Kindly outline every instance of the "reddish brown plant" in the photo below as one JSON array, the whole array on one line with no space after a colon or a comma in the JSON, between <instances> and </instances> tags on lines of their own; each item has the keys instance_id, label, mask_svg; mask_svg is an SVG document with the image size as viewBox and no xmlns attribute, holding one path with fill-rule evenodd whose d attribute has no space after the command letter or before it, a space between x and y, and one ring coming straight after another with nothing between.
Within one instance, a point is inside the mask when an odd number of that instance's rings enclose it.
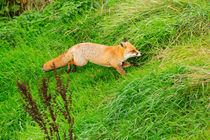
<instances>
[{"instance_id":1,"label":"reddish brown plant","mask_svg":"<svg viewBox=\"0 0 210 140\"><path fill-rule=\"evenodd\" d=\"M56 70L54 65L54 75L56 82L56 88L50 92L49 88L48 83L46 78L43 78L41 84L38 85L38 89L40 102L34 100L33 96L32 96L30 87L28 83L26 84L18 82L17 81L17 85L20 91L22 99L21 99L24 109L34 120L44 132L45 136L46 134L46 139L61 139L61 135L62 135L64 139L68 139L72 140L77 138L76 137L73 133L74 118L72 118L70 113L72 108L72 90L69 94L67 94L69 83L69 77L65 85L61 79L61 75L57 74ZM69 128L68 127L68 132L63 132L59 126L58 120L57 119L57 115L61 115L60 114L62 115L68 124ZM58 105L57 96L61 96L62 101L63 105L59 104Z\"/></svg>"}]
</instances>

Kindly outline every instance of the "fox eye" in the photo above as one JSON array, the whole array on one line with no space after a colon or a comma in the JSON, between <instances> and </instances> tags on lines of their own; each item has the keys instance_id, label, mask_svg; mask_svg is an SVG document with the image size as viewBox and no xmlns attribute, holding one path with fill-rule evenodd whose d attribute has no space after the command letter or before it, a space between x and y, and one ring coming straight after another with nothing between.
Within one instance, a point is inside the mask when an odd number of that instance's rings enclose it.
<instances>
[{"instance_id":1,"label":"fox eye","mask_svg":"<svg viewBox=\"0 0 210 140\"><path fill-rule=\"evenodd\" d=\"M130 52L134 53L137 51L133 50Z\"/></svg>"}]
</instances>

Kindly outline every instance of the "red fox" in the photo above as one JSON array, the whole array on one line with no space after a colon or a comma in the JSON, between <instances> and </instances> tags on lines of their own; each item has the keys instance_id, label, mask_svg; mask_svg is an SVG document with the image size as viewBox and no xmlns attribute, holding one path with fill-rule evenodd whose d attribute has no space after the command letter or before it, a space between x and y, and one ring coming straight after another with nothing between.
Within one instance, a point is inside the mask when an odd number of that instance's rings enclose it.
<instances>
[{"instance_id":1,"label":"red fox","mask_svg":"<svg viewBox=\"0 0 210 140\"><path fill-rule=\"evenodd\" d=\"M90 43L81 43L74 46L69 49L63 54L54 59L47 62L41 68L45 71L49 71L53 69L53 64L55 68L60 68L68 65L67 73L69 73L71 69L71 64L75 65L74 66L73 71L74 73L76 70L76 66L83 66L90 62L100 65L108 67L113 67L122 75L126 74L123 68L125 68L131 66L140 66L137 64L133 63L125 62L128 58L141 56L141 54L134 46L130 44L126 38L124 38L124 42L121 42L120 45L114 46L107 46L98 44Z\"/></svg>"}]
</instances>

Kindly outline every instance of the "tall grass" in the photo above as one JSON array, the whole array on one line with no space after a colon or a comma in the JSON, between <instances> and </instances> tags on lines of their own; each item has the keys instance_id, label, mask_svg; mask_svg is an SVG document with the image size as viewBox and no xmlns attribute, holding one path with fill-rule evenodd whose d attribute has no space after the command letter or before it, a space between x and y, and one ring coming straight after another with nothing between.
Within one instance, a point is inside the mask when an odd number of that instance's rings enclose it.
<instances>
[{"instance_id":1,"label":"tall grass","mask_svg":"<svg viewBox=\"0 0 210 140\"><path fill-rule=\"evenodd\" d=\"M99 66L93 64L89 64L84 67L80 67L76 73L70 73L70 88L73 92L73 112L75 120L75 133L80 138L103 138L118 139L122 138L126 139L131 138L135 139L142 138L154 139L179 137L190 138L194 136L205 138L204 133L208 126L207 119L209 115L208 108L208 82L202 82L207 78L201 78L201 82L193 82L189 79L196 79L194 75L202 75L207 76L200 71L187 68L185 65L187 65L208 71L209 62L208 59L209 53L205 54L196 52L188 53L198 46L208 47L209 29L209 16L208 12L209 6L209 1L188 1L184 0L176 1L167 1L163 0L147 1L138 0L126 1L113 0L105 1L88 1L72 2L66 1L53 3L45 7L42 12L30 11L26 11L19 16L9 21L1 21L0 24L0 95L0 139L22 139L31 138L38 139L42 137L41 132L36 124L26 113L20 104L16 86L16 80L21 79L25 79L31 86L31 91L35 99L39 99L35 84L38 79L47 76L50 80L53 76L53 72L45 73L41 70L42 64L64 52L70 47L81 42L91 42L109 45L118 45L124 36L139 50L144 54L141 58L129 60L141 64L141 68L130 68L126 69L127 73L126 77L120 77L113 69ZM59 73L65 73L65 68L58 70ZM54 82L49 82L50 87L56 86ZM69 77L65 74L61 77L65 80ZM164 52L164 48L171 48L172 50ZM202 52L208 52L207 48ZM190 55L196 56L191 59ZM157 54L158 60L154 58ZM189 47L193 49L185 49Z\"/></svg>"},{"instance_id":2,"label":"tall grass","mask_svg":"<svg viewBox=\"0 0 210 140\"><path fill-rule=\"evenodd\" d=\"M81 140L86 137L101 139L109 138L110 139L167 139L178 138L183 139L187 138L192 139L208 139L208 132L204 131L209 128L208 119L209 114L208 107L208 94L210 90L209 87L209 74L204 69L209 66L210 62L205 61L210 55L206 53L207 48L196 44L196 49L191 46L180 46L176 49L168 49L166 53L161 53L161 59L159 56L151 61L140 69L135 71L119 83L115 85L115 89L110 90L110 95L102 101L99 107L88 115L84 116L82 120L78 120L76 127L80 133ZM198 71L193 70L189 66L196 65L192 63L195 62L201 66L196 66ZM180 57L184 57L184 59L180 59Z\"/></svg>"}]
</instances>

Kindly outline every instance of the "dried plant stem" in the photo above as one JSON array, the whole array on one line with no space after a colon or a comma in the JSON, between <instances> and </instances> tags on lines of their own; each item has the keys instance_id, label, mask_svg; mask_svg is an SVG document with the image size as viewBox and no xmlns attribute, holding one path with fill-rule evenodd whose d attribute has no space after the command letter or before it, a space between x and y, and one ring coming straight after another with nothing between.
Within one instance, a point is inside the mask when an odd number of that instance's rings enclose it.
<instances>
[{"instance_id":1,"label":"dried plant stem","mask_svg":"<svg viewBox=\"0 0 210 140\"><path fill-rule=\"evenodd\" d=\"M71 117L70 114L72 107L72 90L69 95L68 97L67 94L69 82L69 77L65 85L62 81L60 77L60 75L57 75L55 67L54 68L54 76L56 80L56 88L53 95L51 91L49 91L49 88L46 77L42 79L42 83L38 86L39 97L41 102L41 104L39 104L34 100L30 91L31 91L30 87L28 83L26 84L18 82L17 83L18 88L21 92L22 102L24 108L39 126L46 136L45 138L48 139L52 139L57 138L55 139L60 140L61 138L60 133L61 135L61 131L59 131L59 125L57 121L58 109L64 118L68 123L69 128L67 134L65 131L63 134L64 139L68 139L73 140L73 133L74 118ZM62 101L63 99L63 108L62 106L61 108L56 99L60 94ZM77 138L75 137L74 137L75 140Z\"/></svg>"}]
</instances>

